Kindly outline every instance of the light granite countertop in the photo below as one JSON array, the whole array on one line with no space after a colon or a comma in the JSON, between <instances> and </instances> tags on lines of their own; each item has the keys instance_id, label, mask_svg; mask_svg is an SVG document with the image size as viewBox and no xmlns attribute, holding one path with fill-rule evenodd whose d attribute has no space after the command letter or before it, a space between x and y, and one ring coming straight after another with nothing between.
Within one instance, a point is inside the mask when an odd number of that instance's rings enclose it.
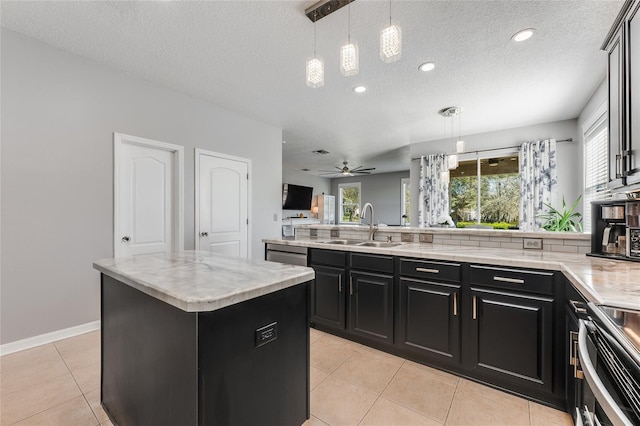
<instances>
[{"instance_id":1,"label":"light granite countertop","mask_svg":"<svg viewBox=\"0 0 640 426\"><path fill-rule=\"evenodd\" d=\"M620 260L612 260L587 256L583 254L542 251L470 247L417 243L402 243L395 247L383 248L325 244L326 239L298 239L294 240L266 239L262 242L269 243L318 248L429 259L489 264L509 267L530 268L561 271L588 300L597 304L636 310L640 310L640 263Z\"/></svg>"},{"instance_id":2,"label":"light granite countertop","mask_svg":"<svg viewBox=\"0 0 640 426\"><path fill-rule=\"evenodd\" d=\"M187 312L199 312L212 311L312 280L316 273L310 268L250 259L224 256L202 251L186 251L175 253L160 253L99 260L92 265L98 271L156 298Z\"/></svg>"}]
</instances>

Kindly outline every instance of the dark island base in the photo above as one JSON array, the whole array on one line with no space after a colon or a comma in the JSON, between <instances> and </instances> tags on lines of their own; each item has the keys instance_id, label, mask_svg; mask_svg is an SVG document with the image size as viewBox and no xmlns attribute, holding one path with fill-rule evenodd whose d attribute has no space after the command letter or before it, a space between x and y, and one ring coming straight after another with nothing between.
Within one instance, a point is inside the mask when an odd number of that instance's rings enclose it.
<instances>
[{"instance_id":1,"label":"dark island base","mask_svg":"<svg viewBox=\"0 0 640 426\"><path fill-rule=\"evenodd\" d=\"M308 282L211 312L193 313L185 312L103 274L101 288L101 317L102 323L101 346L102 363L101 374L101 399L103 407L114 424L122 426L169 425L301 425L310 416L309 387L309 302Z\"/></svg>"}]
</instances>

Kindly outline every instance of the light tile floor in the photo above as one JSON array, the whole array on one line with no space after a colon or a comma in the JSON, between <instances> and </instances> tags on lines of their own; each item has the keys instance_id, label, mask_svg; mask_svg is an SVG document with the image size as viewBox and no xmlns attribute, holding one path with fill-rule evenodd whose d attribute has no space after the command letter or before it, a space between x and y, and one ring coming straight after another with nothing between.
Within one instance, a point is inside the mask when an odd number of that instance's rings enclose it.
<instances>
[{"instance_id":1,"label":"light tile floor","mask_svg":"<svg viewBox=\"0 0 640 426\"><path fill-rule=\"evenodd\" d=\"M421 425L531 425L571 425L571 418L567 414L377 350L312 329L311 334L311 417L303 426L330 425L402 426ZM82 426L112 425L99 404L100 389L100 332L93 332L1 357L0 362L0 426L16 425Z\"/></svg>"}]
</instances>

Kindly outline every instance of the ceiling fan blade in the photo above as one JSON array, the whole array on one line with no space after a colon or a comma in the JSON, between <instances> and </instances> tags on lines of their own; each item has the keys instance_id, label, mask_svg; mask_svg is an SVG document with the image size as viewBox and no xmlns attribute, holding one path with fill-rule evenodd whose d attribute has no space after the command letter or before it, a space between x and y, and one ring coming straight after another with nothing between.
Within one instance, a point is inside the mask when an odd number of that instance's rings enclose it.
<instances>
[{"instance_id":1,"label":"ceiling fan blade","mask_svg":"<svg viewBox=\"0 0 640 426\"><path fill-rule=\"evenodd\" d=\"M375 170L375 167L371 168L359 168L358 171L370 171Z\"/></svg>"},{"instance_id":2,"label":"ceiling fan blade","mask_svg":"<svg viewBox=\"0 0 640 426\"><path fill-rule=\"evenodd\" d=\"M368 175L372 173L368 171L354 171L351 173L354 173L360 175Z\"/></svg>"}]
</instances>

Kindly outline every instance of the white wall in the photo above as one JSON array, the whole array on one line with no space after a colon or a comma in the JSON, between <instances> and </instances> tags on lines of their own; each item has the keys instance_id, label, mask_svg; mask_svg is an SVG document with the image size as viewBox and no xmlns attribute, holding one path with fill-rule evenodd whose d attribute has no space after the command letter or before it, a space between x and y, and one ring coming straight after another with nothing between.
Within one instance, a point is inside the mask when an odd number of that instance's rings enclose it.
<instances>
[{"instance_id":1,"label":"white wall","mask_svg":"<svg viewBox=\"0 0 640 426\"><path fill-rule=\"evenodd\" d=\"M401 180L410 176L409 171L403 172L385 173L361 176L356 176L344 178L335 178L331 180L332 189L332 193L336 195L336 218L340 217L339 209L338 184L344 183L357 182L361 182L361 206L368 202L372 204L374 208L375 223L384 223L390 225L401 225L401 199L402 195L401 184ZM367 218L364 223L369 223Z\"/></svg>"},{"instance_id":2,"label":"white wall","mask_svg":"<svg viewBox=\"0 0 640 426\"><path fill-rule=\"evenodd\" d=\"M263 238L280 237L280 223L272 218L281 211L282 156L281 147L282 129L241 116L211 104L152 84L6 30L1 31L1 118L2 122L1 195L1 250L0 343L6 343L99 320L99 274L91 268L93 260L112 257L113 203L113 131L185 146L185 250L194 248L194 147L252 159L253 166L252 189L252 250L254 258L263 258Z\"/></svg>"},{"instance_id":3,"label":"white wall","mask_svg":"<svg viewBox=\"0 0 640 426\"><path fill-rule=\"evenodd\" d=\"M331 179L317 176L298 170L288 169L282 169L282 183L286 183L303 186L313 187L313 196L322 194L331 195ZM308 217L312 217L310 210L282 210L282 218L296 216L300 213Z\"/></svg>"},{"instance_id":4,"label":"white wall","mask_svg":"<svg viewBox=\"0 0 640 426\"><path fill-rule=\"evenodd\" d=\"M477 150L496 149L520 145L526 141L550 139L563 140L573 137L573 142L557 143L558 185L558 202L561 202L563 196L570 205L582 192L582 185L583 165L581 159L581 144L578 135L577 120L573 119L485 133L463 136L466 152L472 152ZM455 140L451 138L412 144L410 148L411 158L418 158L422 155L445 152L450 153L455 152ZM418 161L414 160L411 167L411 188L418 188L419 168ZM417 203L411 202L411 217L417 217ZM412 201L417 200L417 197L412 197Z\"/></svg>"}]
</instances>

